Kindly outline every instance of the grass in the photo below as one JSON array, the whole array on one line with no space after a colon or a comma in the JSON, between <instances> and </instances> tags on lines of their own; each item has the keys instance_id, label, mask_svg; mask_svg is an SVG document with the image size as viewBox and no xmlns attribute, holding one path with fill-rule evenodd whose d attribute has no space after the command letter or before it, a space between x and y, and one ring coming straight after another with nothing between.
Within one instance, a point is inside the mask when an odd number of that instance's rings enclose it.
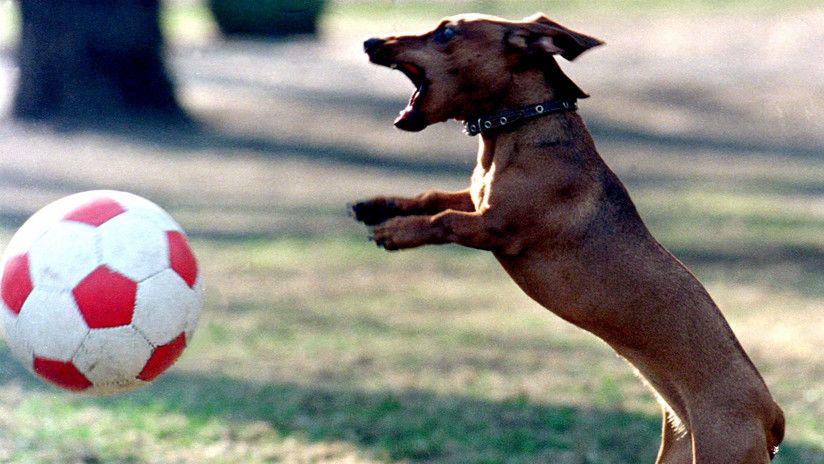
<instances>
[{"instance_id":1,"label":"grass","mask_svg":"<svg viewBox=\"0 0 824 464\"><path fill-rule=\"evenodd\" d=\"M539 10L551 15L632 14L654 14L664 12L684 14L699 13L729 14L753 13L764 14L798 11L815 7L817 3L812 0L746 0L734 2L719 2L708 0L667 1L649 0L636 0L628 1L614 0L594 2L582 0L529 0L516 2L497 0L464 0L460 1L424 0L392 1L340 0L330 2L325 11L323 27L333 30L345 30L366 25L385 24L430 24L433 20L450 15L467 12L481 12L513 18L527 16ZM162 11L161 24L168 37L184 42L201 40L216 35L216 27L205 2L167 2ZM0 44L12 43L19 32L18 19L19 14L14 3L10 1L0 1Z\"/></svg>"},{"instance_id":2,"label":"grass","mask_svg":"<svg viewBox=\"0 0 824 464\"><path fill-rule=\"evenodd\" d=\"M267 239L239 236L229 239L196 238L195 247L204 268L208 302L199 331L180 363L153 385L132 394L104 399L73 396L45 386L22 370L4 348L0 348L0 462L184 462L211 463L245 462L368 463L384 462L477 463L580 463L607 464L653 462L659 431L656 403L624 362L600 341L544 311L522 294L488 254L452 247L430 248L395 254L383 253L365 240L365 231L353 226L340 231L285 235ZM753 185L739 191L721 187L711 190L673 182L666 186L630 186L653 232L697 273L716 299L788 415L788 436L776 464L824 463L824 395L821 317L823 303L821 214L814 209L815 199L793 200L795 194L765 193Z\"/></svg>"},{"instance_id":3,"label":"grass","mask_svg":"<svg viewBox=\"0 0 824 464\"><path fill-rule=\"evenodd\" d=\"M364 463L391 462L474 463L582 463L605 464L652 462L659 441L658 405L628 367L605 344L538 307L513 284L489 254L448 246L390 254L374 248L358 225L349 224L337 231L312 228L267 238L234 234L221 238L194 235L207 286L207 306L195 340L178 365L151 386L131 394L109 398L89 398L59 392L32 378L0 347L0 462L251 462ZM696 273L719 304L788 416L788 433L776 464L824 463L824 380L821 320L824 297L822 266L824 211L815 188L824 178L814 162L767 163L717 177L700 163L666 163L651 157L634 166L643 175L626 178L637 205L655 235ZM327 205L270 210L272 215L322 223L340 213ZM670 165L681 165L682 172L661 182ZM173 215L187 218L185 208Z\"/></svg>"},{"instance_id":4,"label":"grass","mask_svg":"<svg viewBox=\"0 0 824 464\"><path fill-rule=\"evenodd\" d=\"M197 40L212 36L216 33L217 27L205 2L199 3L189 3L166 5L161 11L161 26L166 36L172 38L182 41Z\"/></svg>"},{"instance_id":5,"label":"grass","mask_svg":"<svg viewBox=\"0 0 824 464\"><path fill-rule=\"evenodd\" d=\"M18 18L19 14L14 3L7 1L0 1L0 45L11 43L19 32Z\"/></svg>"},{"instance_id":6,"label":"grass","mask_svg":"<svg viewBox=\"0 0 824 464\"><path fill-rule=\"evenodd\" d=\"M372 248L359 234L338 236L296 236L273 240L200 240L195 243L209 284L208 306L196 339L179 366L148 389L124 396L100 399L71 396L43 386L14 364L6 351L0 351L0 448L0 460L42 462L65 458L89 462L325 462L622 463L651 461L656 451L659 426L655 401L606 345L535 306L508 280L490 256L453 247L432 248L391 255ZM796 321L816 321L824 296L813 275L782 284L784 274L759 265L747 266L748 272L737 275L740 266L697 259L693 266L716 296L788 414L791 431L777 463L822 462L820 392L824 384L817 347L823 339L813 329L797 353L770 350L776 339L760 340L762 324L797 332ZM701 244L687 233L673 242L676 253L700 255ZM690 215L658 219L676 229L695 231ZM662 216L674 205L657 205ZM730 221L722 206L714 214ZM641 196L642 209L652 199ZM807 374L801 386L795 376Z\"/></svg>"},{"instance_id":7,"label":"grass","mask_svg":"<svg viewBox=\"0 0 824 464\"><path fill-rule=\"evenodd\" d=\"M525 17L539 11L555 16L566 15L653 15L667 12L681 14L740 14L747 13L766 14L808 10L818 4L811 0L748 0L733 2L720 2L709 0L668 1L652 0L612 0L595 2L583 0L528 0L524 1L480 0L447 1L441 0L337 0L330 1L321 20L321 29L329 31L368 30L385 25L407 28L416 25L429 28L434 21L443 17L466 12L479 12L511 18ZM168 36L184 40L202 37L214 33L216 29L208 9L202 4L184 3L165 8L163 23Z\"/></svg>"},{"instance_id":8,"label":"grass","mask_svg":"<svg viewBox=\"0 0 824 464\"><path fill-rule=\"evenodd\" d=\"M451 1L435 0L387 1L371 1L352 0L332 2L328 11L331 17L357 20L358 18L379 19L383 21L410 21L426 19L431 22L435 18L469 12L478 12L516 18L526 16L539 11L552 15L571 14L655 14L664 12L673 13L730 13L776 12L807 9L816 6L815 2L808 0L777 1L773 0L748 0L733 2L719 2L708 0L667 1L653 0L611 0L595 2L584 0L526 0L517 2L498 0L473 0Z\"/></svg>"},{"instance_id":9,"label":"grass","mask_svg":"<svg viewBox=\"0 0 824 464\"><path fill-rule=\"evenodd\" d=\"M542 462L607 464L652 462L659 441L658 405L628 367L603 342L549 314L525 296L486 253L452 247L435 247L394 254L383 253L365 240L365 230L349 222L335 229L340 204L309 185L305 200L292 207L286 193L271 193L265 170L305 169L268 152L257 157L230 147L195 146L192 150L104 138L46 134L20 127L3 134L7 155L2 171L9 184L0 219L0 245L11 235L15 217L45 196L98 183L92 151L124 168L113 170L115 188L139 188L132 177L146 181L142 189L182 208L171 212L192 230L207 285L207 303L199 330L180 363L151 386L124 396L93 398L62 393L29 376L0 342L0 462L223 463L227 462L509 464ZM788 416L787 438L775 463L824 464L824 332L820 316L824 307L823 170L818 160L781 155L725 158L724 152L701 157L683 153L663 155L654 146L652 154L629 159L604 150L629 188L652 232L694 271L712 293ZM495 3L509 17L536 11L614 11L619 2L575 2L382 2L336 2L330 7L325 27L339 30L358 21L424 19ZM748 1L731 6L706 0L661 2L620 2L633 13L672 7L678 12L774 11L778 8L801 8L805 2ZM175 38L198 39L215 31L204 6L168 2L163 25ZM235 97L230 90L212 93L197 110L223 111L242 124L256 125L237 106L235 114L218 105ZM26 158L28 144L65 155L42 168ZM373 176L402 176L375 168L352 180L377 189ZM10 2L0 2L0 31L11 31ZM278 218L269 237L253 227L262 216ZM160 181L198 183L179 192ZM216 223L232 225L231 233L209 235ZM297 171L296 182L312 183L311 171ZM341 177L357 175L340 160ZM143 162L152 175L131 172ZM428 173L407 173L432 184ZM253 103L262 108L278 103L273 99Z\"/></svg>"}]
</instances>

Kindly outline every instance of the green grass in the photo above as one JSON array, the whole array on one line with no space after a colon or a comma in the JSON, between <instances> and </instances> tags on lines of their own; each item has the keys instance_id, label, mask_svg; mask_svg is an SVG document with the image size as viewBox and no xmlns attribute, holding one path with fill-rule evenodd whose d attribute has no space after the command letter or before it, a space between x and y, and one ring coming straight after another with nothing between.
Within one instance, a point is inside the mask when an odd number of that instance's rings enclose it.
<instances>
[{"instance_id":1,"label":"green grass","mask_svg":"<svg viewBox=\"0 0 824 464\"><path fill-rule=\"evenodd\" d=\"M195 462L199 463L260 462L350 463L365 462L618 464L652 462L659 441L658 406L627 365L599 340L555 317L527 298L487 253L446 246L389 254L366 241L364 229L354 225L324 232L321 226L264 239L256 236L194 240L206 281L207 302L200 328L181 362L150 387L127 395L99 399L62 393L26 374L0 342L0 462ZM627 185L652 232L696 273L719 304L788 416L787 438L775 463L824 464L824 332L820 323L824 303L824 212L821 201L824 172L815 160L751 159L746 170L719 170L719 158L703 165L685 155L633 161ZM333 29L357 22L426 21L457 11L501 7L500 14L517 17L539 9L554 16L558 11L608 13L656 11L742 13L802 7L808 3L759 0L724 4L700 0L681 2L575 2L380 2L338 2L329 7L326 26ZM162 24L172 36L186 40L206 37L214 31L207 9L198 5L166 8ZM224 214L242 220L247 211L326 225L337 212L325 204L270 210L237 208ZM221 206L171 212L184 222L208 223ZM0 2L0 32L13 31L10 2ZM172 169L194 169L179 154L159 152L146 159L182 162ZM249 190L250 203L265 196L239 181L235 194ZM226 151L226 160L241 159L245 155ZM79 154L66 144L67 160ZM182 194L169 202L187 204ZM113 142L111 154L125 151ZM3 230L3 243L12 230Z\"/></svg>"},{"instance_id":2,"label":"green grass","mask_svg":"<svg viewBox=\"0 0 824 464\"><path fill-rule=\"evenodd\" d=\"M490 256L453 247L431 248L396 254L382 253L356 235L291 237L276 240L196 241L209 289L207 309L194 342L176 369L145 390L119 397L96 399L63 394L40 384L14 364L6 351L0 351L0 438L0 447L11 461L47 462L66 456L91 462L139 462L185 460L189 462L282 462L309 455L308 462L338 462L348 457L365 462L416 461L451 463L490 463L577 462L610 463L650 462L656 451L659 429L656 403L627 367L605 344L548 314L520 293ZM769 286L772 275L731 274L732 265L698 261L695 267L725 310L789 415L790 432L778 463L822 462L819 400L808 398L824 385L824 375L813 375L801 389L794 375L809 369L803 356L821 360L811 347L799 357L761 350L757 331L762 319L815 318L824 298L822 288L809 288L803 279L779 291L752 292L752 287ZM676 253L697 253L694 245L674 246ZM692 218L668 219L688 226Z\"/></svg>"},{"instance_id":3,"label":"green grass","mask_svg":"<svg viewBox=\"0 0 824 464\"><path fill-rule=\"evenodd\" d=\"M493 14L514 18L526 16L539 11L550 15L571 14L609 14L704 13L754 13L777 12L806 9L814 7L816 3L810 0L792 0L788 1L768 0L748 0L732 2L720 2L709 0L662 1L658 0L610 0L594 2L585 0L526 0L522 1L490 0L473 0L453 1L431 0L391 1L362 1L354 0L333 2L328 10L331 17L341 18L388 21L406 20L411 21L425 19L430 21L444 16L470 12Z\"/></svg>"},{"instance_id":4,"label":"green grass","mask_svg":"<svg viewBox=\"0 0 824 464\"><path fill-rule=\"evenodd\" d=\"M512 18L522 17L540 11L553 16L573 14L583 15L596 14L658 14L662 12L680 14L737 14L748 13L767 14L808 9L818 5L812 0L747 0L732 2L720 2L709 0L662 1L656 0L611 0L595 2L583 0L528 0L515 2L502 0L466 0L460 1L426 0L392 1L341 0L328 2L322 21L325 27L334 30L346 30L355 27L371 28L385 23L428 24L441 17L468 12L480 12ZM166 35L174 40L188 41L201 40L214 35L217 29L206 3L169 3L162 9L161 23ZM13 1L0 2L0 44L12 43L19 32L19 14Z\"/></svg>"},{"instance_id":5,"label":"green grass","mask_svg":"<svg viewBox=\"0 0 824 464\"><path fill-rule=\"evenodd\" d=\"M197 3L177 5L166 5L161 11L161 26L167 37L185 41L201 39L216 33L217 27L208 8L204 2L202 3Z\"/></svg>"},{"instance_id":6,"label":"green grass","mask_svg":"<svg viewBox=\"0 0 824 464\"><path fill-rule=\"evenodd\" d=\"M14 37L16 37L19 32L18 18L19 14L15 4L6 0L5 2L0 2L0 45L11 43Z\"/></svg>"},{"instance_id":7,"label":"green grass","mask_svg":"<svg viewBox=\"0 0 824 464\"><path fill-rule=\"evenodd\" d=\"M207 305L197 336L180 363L154 384L138 392L109 398L90 398L58 392L31 377L0 347L0 462L52 462L61 459L90 462L274 462L599 463L651 462L657 449L659 429L658 406L627 365L602 342L548 313L524 296L488 254L446 245L390 254L365 241L365 231L354 225L340 232L315 234L295 233L272 238L195 239L207 286ZM805 185L818 179L814 168L801 169L794 184L786 168L774 176L784 178L784 188L760 177L732 182L678 181L629 184L632 194L654 234L699 276L721 307L788 416L788 434L776 463L824 463L824 395L821 318L824 301L821 261L823 216ZM303 218L310 213L326 217L337 213L327 208L289 209L276 214Z\"/></svg>"}]
</instances>

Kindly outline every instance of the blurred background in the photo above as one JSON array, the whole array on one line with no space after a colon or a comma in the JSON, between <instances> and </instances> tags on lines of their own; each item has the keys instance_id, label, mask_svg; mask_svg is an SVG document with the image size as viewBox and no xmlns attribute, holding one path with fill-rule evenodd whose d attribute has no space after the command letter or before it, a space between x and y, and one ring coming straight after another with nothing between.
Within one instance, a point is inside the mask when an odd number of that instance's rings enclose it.
<instances>
[{"instance_id":1,"label":"blurred background","mask_svg":"<svg viewBox=\"0 0 824 464\"><path fill-rule=\"evenodd\" d=\"M540 10L563 24L608 42L562 68L592 97L579 105L605 160L624 180L652 232L705 282L788 416L787 437L775 463L824 463L824 33L824 9L819 2L796 0L481 1L235 0L124 0L100 1L0 0L0 246L37 209L65 194L109 187L141 194L168 209L190 233L204 273L208 299L198 334L178 365L150 387L128 395L99 399L64 394L33 379L0 345L0 462L556 463L652 463L659 442L658 406L629 368L601 341L553 316L523 295L488 254L444 245L389 255L366 241L367 232L347 217L344 203L381 193L413 194L430 188L457 189L467 185L477 144L452 121L413 135L395 130L391 122L414 88L402 74L369 65L360 48L365 37L433 28L443 15L481 11L517 19Z\"/></svg>"}]
</instances>

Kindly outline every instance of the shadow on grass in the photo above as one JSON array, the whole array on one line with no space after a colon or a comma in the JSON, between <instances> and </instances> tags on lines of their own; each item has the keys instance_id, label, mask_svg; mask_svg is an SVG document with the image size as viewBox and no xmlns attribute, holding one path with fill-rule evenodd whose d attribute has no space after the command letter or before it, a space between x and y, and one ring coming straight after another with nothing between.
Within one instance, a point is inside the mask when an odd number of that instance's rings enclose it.
<instances>
[{"instance_id":1,"label":"shadow on grass","mask_svg":"<svg viewBox=\"0 0 824 464\"><path fill-rule=\"evenodd\" d=\"M236 423L264 421L282 435L297 435L311 441L346 441L379 457L417 462L470 463L509 462L555 462L640 463L653 461L659 441L659 418L617 409L588 408L535 403L522 396L500 401L457 395L443 395L417 390L387 391L367 391L327 387L311 387L288 383L261 384L217 375L199 375L173 372L162 377L151 387L120 397L81 399L80 403L87 403L114 410L131 409L184 414L194 426L216 419ZM14 362L7 351L0 349L0 386L15 382L28 391L46 391L47 387L34 379ZM784 444L776 463L824 462L824 449L789 442Z\"/></svg>"},{"instance_id":2,"label":"shadow on grass","mask_svg":"<svg viewBox=\"0 0 824 464\"><path fill-rule=\"evenodd\" d=\"M65 121L57 124L59 129L67 132L82 131L100 132L144 144L161 148L166 152L182 151L237 152L271 158L295 158L318 162L342 164L350 166L388 170L398 173L455 176L470 176L474 163L472 156L446 157L436 160L416 158L399 152L387 155L354 143L347 146L336 143L326 144L304 140L298 131L291 137L271 137L225 132L197 122L177 125L153 124L148 121L96 121L77 126ZM599 144L620 143L681 152L712 151L721 156L728 154L746 155L755 154L774 156L817 159L821 154L821 148L816 146L753 142L745 139L660 134L633 127L588 117L587 124ZM225 89L227 94L237 90L254 89L264 94L317 107L319 113L360 113L374 118L376 124L388 124L405 102L398 99L334 88L333 81L328 89L308 88L285 84L275 84L199 70L192 79ZM649 182L657 183L675 180L665 177L661 179L649 179Z\"/></svg>"},{"instance_id":3,"label":"shadow on grass","mask_svg":"<svg viewBox=\"0 0 824 464\"><path fill-rule=\"evenodd\" d=\"M196 122L189 124L168 126L144 121L127 121L117 122L107 121L99 124L77 126L73 125L64 125L58 128L61 132L68 133L92 132L120 138L136 143L161 149L165 155L177 152L210 152L241 153L245 156L256 156L269 159L295 159L313 162L383 170L404 174L449 176L460 175L469 178L474 166L474 158L470 156L463 162L451 160L430 160L392 154L388 156L356 145L326 144L304 140L298 136L294 138L279 138L227 132Z\"/></svg>"},{"instance_id":4,"label":"shadow on grass","mask_svg":"<svg viewBox=\"0 0 824 464\"><path fill-rule=\"evenodd\" d=\"M165 156L173 157L177 153L227 153L231 156L249 157L270 160L289 160L383 171L394 174L465 179L468 184L475 162L471 152L449 152L437 159L421 158L404 152L402 148L395 152L389 153L356 143L325 143L307 140L296 134L285 137L272 137L224 131L202 123L173 126L156 125L146 122L140 123L101 125L97 127L63 127L66 132L96 132L154 148ZM652 135L594 121L589 123L597 143L608 150L610 143L631 143L648 148L680 151L686 153L698 149L715 149L721 161L725 153L733 153L744 156L755 153L767 153L780 158L790 156L813 157L813 149L781 152L781 147L738 145L734 142L715 142L708 140ZM631 191L644 188L674 188L684 184L699 185L703 183L708 190L718 179L697 175L621 172L622 179ZM0 173L0 179L13 185L30 188L39 187L50 190L80 191L94 189L95 185L80 181L38 175L7 168ZM731 187L750 192L761 192L812 195L821 194L824 190L820 183L805 179L791 180L768 178L736 184ZM157 197L157 192L147 190L146 195Z\"/></svg>"},{"instance_id":5,"label":"shadow on grass","mask_svg":"<svg viewBox=\"0 0 824 464\"><path fill-rule=\"evenodd\" d=\"M561 456L575 455L582 462L653 462L660 436L658 418L621 410L537 404L521 397L505 401L496 401L456 395L442 395L416 390L367 392L354 390L314 388L291 384L257 384L225 377L169 374L152 388L126 397L100 400L101 405L126 402L180 412L193 419L204 420L216 415L235 420L263 420L284 434L298 433L312 440L343 440L393 459L434 462L551 462ZM781 463L822 462L824 451L791 443L782 446Z\"/></svg>"},{"instance_id":6,"label":"shadow on grass","mask_svg":"<svg viewBox=\"0 0 824 464\"><path fill-rule=\"evenodd\" d=\"M708 150L726 153L754 153L766 155L795 157L800 158L818 158L821 154L821 148L802 144L782 143L767 143L741 139L662 134L646 131L640 128L612 123L597 118L587 117L587 124L597 141L649 145L674 150ZM335 89L307 89L303 87L277 83L270 83L232 76L198 72L194 79L201 83L206 83L227 89L247 90L252 89L266 94L313 104L339 108L342 113L355 111L373 115L388 121L396 115L398 108L402 108L405 103L402 99ZM695 96L683 97L679 99L665 98L658 99L674 106L691 107L695 105ZM715 111L723 110L733 112L732 107L728 107L719 102L714 102ZM662 89L671 93L673 89Z\"/></svg>"}]
</instances>

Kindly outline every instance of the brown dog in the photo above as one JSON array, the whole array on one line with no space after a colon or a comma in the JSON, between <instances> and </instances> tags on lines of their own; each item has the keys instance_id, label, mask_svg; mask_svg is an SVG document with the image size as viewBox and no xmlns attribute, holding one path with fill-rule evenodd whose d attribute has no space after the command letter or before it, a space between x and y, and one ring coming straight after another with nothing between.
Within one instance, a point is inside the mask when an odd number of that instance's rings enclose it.
<instances>
[{"instance_id":1,"label":"brown dog","mask_svg":"<svg viewBox=\"0 0 824 464\"><path fill-rule=\"evenodd\" d=\"M565 28L541 15L514 22L486 16L470 15L447 18L434 30L422 35L370 39L363 44L372 62L402 70L418 89L395 123L401 129L416 131L451 118L464 121L470 133L481 132L479 153L470 188L459 192L428 192L413 198L379 197L352 206L355 218L374 227L374 240L389 251L431 244L452 243L492 251L507 272L527 294L557 315L601 337L636 368L656 392L664 409L663 435L657 463L763 464L769 462L783 437L784 417L764 382L708 293L692 274L650 235L622 183L602 160L582 119L574 110L574 99L588 96L563 74L552 55L571 60L601 41Z\"/></svg>"}]
</instances>

